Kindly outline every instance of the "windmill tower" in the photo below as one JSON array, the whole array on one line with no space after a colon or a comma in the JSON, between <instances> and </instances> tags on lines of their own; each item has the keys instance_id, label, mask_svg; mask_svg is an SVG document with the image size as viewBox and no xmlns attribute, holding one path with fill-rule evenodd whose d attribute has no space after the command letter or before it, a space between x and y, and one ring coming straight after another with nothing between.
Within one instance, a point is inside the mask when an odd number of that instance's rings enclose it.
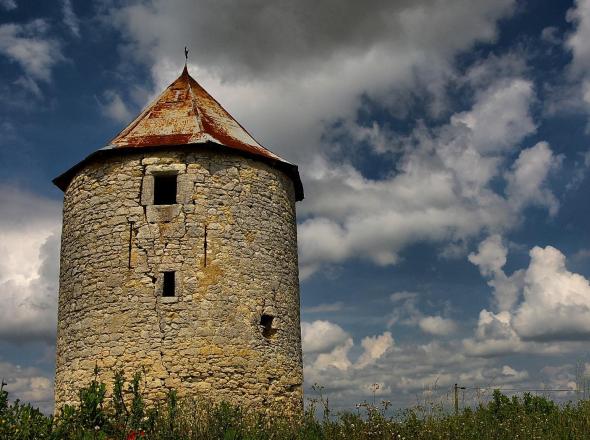
<instances>
[{"instance_id":1,"label":"windmill tower","mask_svg":"<svg viewBox=\"0 0 590 440\"><path fill-rule=\"evenodd\" d=\"M128 374L143 370L148 402L164 397L167 389L176 389L181 397L194 395L262 408L276 405L297 410L302 406L302 372L295 202L303 199L303 190L297 167L265 149L189 75L186 65L181 75L127 127L108 144L53 180L64 193L55 390L56 408L77 402L77 391L90 382L96 365L106 376L121 368Z\"/></svg>"}]
</instances>

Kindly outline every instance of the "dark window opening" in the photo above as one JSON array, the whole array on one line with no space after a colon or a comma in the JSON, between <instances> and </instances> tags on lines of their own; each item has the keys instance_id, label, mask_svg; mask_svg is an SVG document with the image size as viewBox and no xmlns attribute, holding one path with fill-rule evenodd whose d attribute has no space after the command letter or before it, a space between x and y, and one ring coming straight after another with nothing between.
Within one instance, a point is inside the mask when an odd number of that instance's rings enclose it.
<instances>
[{"instance_id":1,"label":"dark window opening","mask_svg":"<svg viewBox=\"0 0 590 440\"><path fill-rule=\"evenodd\" d=\"M273 328L272 325L274 318L272 315L264 314L261 317L260 321L260 325L262 328L262 334L265 338L269 339L276 334L277 330L277 329Z\"/></svg>"},{"instance_id":2,"label":"dark window opening","mask_svg":"<svg viewBox=\"0 0 590 440\"><path fill-rule=\"evenodd\" d=\"M174 175L154 175L154 205L168 205L176 203L177 183L177 175L173 174Z\"/></svg>"},{"instance_id":3,"label":"dark window opening","mask_svg":"<svg viewBox=\"0 0 590 440\"><path fill-rule=\"evenodd\" d=\"M175 271L163 272L163 278L162 297L175 297Z\"/></svg>"}]
</instances>

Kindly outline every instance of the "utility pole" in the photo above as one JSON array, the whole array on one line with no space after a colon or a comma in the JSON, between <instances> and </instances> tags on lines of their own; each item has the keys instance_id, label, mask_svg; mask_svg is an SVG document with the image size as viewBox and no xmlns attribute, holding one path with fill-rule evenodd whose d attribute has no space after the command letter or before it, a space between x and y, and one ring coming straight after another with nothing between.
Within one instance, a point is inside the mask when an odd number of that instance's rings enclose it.
<instances>
[{"instance_id":1,"label":"utility pole","mask_svg":"<svg viewBox=\"0 0 590 440\"><path fill-rule=\"evenodd\" d=\"M457 383L455 383L454 386L454 403L455 415L458 415L459 413L459 394L458 396L459 390L465 390L465 387L459 387Z\"/></svg>"}]
</instances>

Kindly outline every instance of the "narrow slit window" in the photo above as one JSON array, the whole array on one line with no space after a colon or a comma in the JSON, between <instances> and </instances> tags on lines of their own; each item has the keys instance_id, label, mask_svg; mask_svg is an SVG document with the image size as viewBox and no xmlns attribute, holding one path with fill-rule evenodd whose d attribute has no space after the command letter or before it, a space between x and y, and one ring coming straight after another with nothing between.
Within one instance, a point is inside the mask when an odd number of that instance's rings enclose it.
<instances>
[{"instance_id":1,"label":"narrow slit window","mask_svg":"<svg viewBox=\"0 0 590 440\"><path fill-rule=\"evenodd\" d=\"M164 297L175 297L175 271L169 271L167 272L163 272L163 276L162 295Z\"/></svg>"},{"instance_id":2,"label":"narrow slit window","mask_svg":"<svg viewBox=\"0 0 590 440\"><path fill-rule=\"evenodd\" d=\"M164 174L162 175L154 175L154 205L168 205L176 203L177 183L177 174Z\"/></svg>"}]
</instances>

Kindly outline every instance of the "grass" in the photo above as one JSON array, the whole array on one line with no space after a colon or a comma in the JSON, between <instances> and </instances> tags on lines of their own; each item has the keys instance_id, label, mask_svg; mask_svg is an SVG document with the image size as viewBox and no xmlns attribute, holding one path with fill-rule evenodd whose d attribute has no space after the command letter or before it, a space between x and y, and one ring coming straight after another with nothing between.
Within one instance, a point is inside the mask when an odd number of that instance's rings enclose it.
<instances>
[{"instance_id":1,"label":"grass","mask_svg":"<svg viewBox=\"0 0 590 440\"><path fill-rule=\"evenodd\" d=\"M590 401L582 400L575 403L557 404L547 398L525 394L521 397L508 397L496 390L489 402L461 410L457 415L448 413L442 408L415 407L391 414L387 401L377 405L365 403L358 406L358 412L331 413L325 400L321 397L310 402L304 414L294 417L267 415L222 403L216 404L198 400L179 400L173 390L169 392L166 400L151 408L146 408L140 390L140 375L136 374L127 385L121 372L115 374L112 397L106 399L106 386L96 378L79 393L80 404L75 407L65 406L57 417L47 416L30 405L9 401L7 392L0 387L0 439L7 440L49 439L62 440L118 439L127 440L152 439L260 440L283 439L446 439L511 439L590 439ZM317 407L324 412L322 417L315 417Z\"/></svg>"}]
</instances>

